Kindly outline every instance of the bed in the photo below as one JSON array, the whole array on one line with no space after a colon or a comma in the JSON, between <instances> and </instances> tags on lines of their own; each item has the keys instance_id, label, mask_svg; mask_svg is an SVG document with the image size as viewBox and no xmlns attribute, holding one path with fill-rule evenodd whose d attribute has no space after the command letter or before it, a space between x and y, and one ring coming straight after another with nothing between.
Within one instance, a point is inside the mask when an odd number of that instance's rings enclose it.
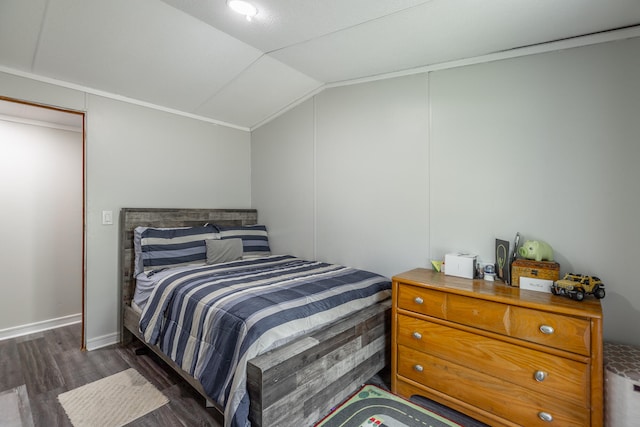
<instances>
[{"instance_id":1,"label":"bed","mask_svg":"<svg viewBox=\"0 0 640 427\"><path fill-rule=\"evenodd\" d=\"M247 420L254 426L293 425L311 425L352 393L363 383L385 367L389 357L390 300L383 295L381 282L370 276L358 276L362 289L377 288L368 297L368 302L354 312L344 312L344 303L330 322L316 328L316 316L307 326L311 330L294 338L278 335L274 342L265 346L258 339L238 346L232 358L213 353L197 360L175 350L179 345L169 345L161 329L164 324L172 325L173 320L153 318L150 313L181 295L198 293L180 290L183 282L192 280L194 289L232 282L246 291L271 280L271 272L263 269L274 267L290 274L289 283L307 280L293 275L298 271L318 268L322 270L305 276L316 276L335 281L333 266L299 259L285 255L263 255L259 246L251 248L257 251L253 256L228 262L201 265L194 269L174 265L170 270L144 265L160 278L151 296L142 311L136 302L140 299L140 292L136 293L135 273L142 268L135 249L134 234L136 227L166 228L201 227L210 223L223 230L257 227L257 211L250 209L182 209L126 208L120 212L120 257L122 309L122 340L126 342L135 338L155 353L199 392L215 408L225 415L225 425L244 425ZM216 358L226 360L237 359L237 370L244 375L221 383L228 385L212 392L212 387L220 387L221 380L203 378L203 372L208 374L207 363ZM184 342L184 349L198 348L198 344L188 343L192 336L221 336L217 334L190 331L182 341L177 334L174 342ZM231 402L238 380L242 384L233 404L221 403L220 397L230 390ZM251 275L260 276L254 284L244 285L245 269L250 269ZM185 302L183 307L166 310L184 313L189 304ZM335 274L357 274L346 268ZM220 312L201 316L217 317ZM248 245L243 240L245 255ZM349 302L356 307L360 302ZM304 286L317 286L305 282ZM288 325L292 322L279 322Z\"/></svg>"}]
</instances>

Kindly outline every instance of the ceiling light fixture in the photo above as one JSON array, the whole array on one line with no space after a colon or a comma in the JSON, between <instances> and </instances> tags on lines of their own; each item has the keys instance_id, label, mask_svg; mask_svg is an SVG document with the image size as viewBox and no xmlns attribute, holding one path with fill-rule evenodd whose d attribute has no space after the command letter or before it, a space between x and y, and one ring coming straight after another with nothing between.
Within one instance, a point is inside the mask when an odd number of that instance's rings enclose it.
<instances>
[{"instance_id":1,"label":"ceiling light fixture","mask_svg":"<svg viewBox=\"0 0 640 427\"><path fill-rule=\"evenodd\" d=\"M252 4L246 1L240 0L227 0L227 5L232 9L238 13L244 15L247 21L251 21L252 18L257 15L258 11L256 7Z\"/></svg>"}]
</instances>

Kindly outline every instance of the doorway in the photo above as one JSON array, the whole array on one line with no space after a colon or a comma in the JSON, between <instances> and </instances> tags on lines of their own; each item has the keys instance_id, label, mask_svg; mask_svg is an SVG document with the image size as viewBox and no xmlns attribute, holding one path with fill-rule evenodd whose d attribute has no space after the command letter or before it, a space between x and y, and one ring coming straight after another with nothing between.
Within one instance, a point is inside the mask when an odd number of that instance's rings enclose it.
<instances>
[{"instance_id":1,"label":"doorway","mask_svg":"<svg viewBox=\"0 0 640 427\"><path fill-rule=\"evenodd\" d=\"M81 321L81 349L85 348L85 171L85 138L84 113L7 98L0 96L0 197L3 207L0 212L3 235L0 251L4 279L0 285L3 296L0 312L0 330L19 331L29 333Z\"/></svg>"}]
</instances>

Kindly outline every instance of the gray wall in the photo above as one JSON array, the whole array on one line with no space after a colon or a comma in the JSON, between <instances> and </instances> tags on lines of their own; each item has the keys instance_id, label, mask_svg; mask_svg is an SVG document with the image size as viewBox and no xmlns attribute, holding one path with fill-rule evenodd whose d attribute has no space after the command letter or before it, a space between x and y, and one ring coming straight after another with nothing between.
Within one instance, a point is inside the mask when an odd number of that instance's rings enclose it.
<instances>
[{"instance_id":1,"label":"gray wall","mask_svg":"<svg viewBox=\"0 0 640 427\"><path fill-rule=\"evenodd\" d=\"M118 330L118 219L119 210L124 207L179 207L202 208L219 207L250 208L250 133L244 132L127 103L91 95L87 107L87 153L86 157L87 179L87 285L87 340L95 340L95 347L113 341L113 332ZM101 210L114 210L114 226L101 225Z\"/></svg>"},{"instance_id":2,"label":"gray wall","mask_svg":"<svg viewBox=\"0 0 640 427\"><path fill-rule=\"evenodd\" d=\"M631 326L640 323L640 287L636 285L632 243L640 237L640 193L637 186L640 181L640 115L640 38L441 70L410 76L328 90L252 133L253 205L269 228L275 250L368 268L389 276L443 257L448 251L463 250L474 252L484 261L492 262L495 237L512 240L517 231L525 238L545 240L553 246L563 274L570 271L601 276L607 287L607 297L603 300L606 340L640 344L640 337Z\"/></svg>"},{"instance_id":3,"label":"gray wall","mask_svg":"<svg viewBox=\"0 0 640 427\"><path fill-rule=\"evenodd\" d=\"M428 160L426 139L427 129L427 80L423 74L410 77L327 90L283 116L252 133L252 204L258 209L260 221L268 225L273 251L345 264L377 271L389 276L401 270L424 264L428 256Z\"/></svg>"},{"instance_id":4,"label":"gray wall","mask_svg":"<svg viewBox=\"0 0 640 427\"><path fill-rule=\"evenodd\" d=\"M251 208L250 167L250 133L236 130L166 112L9 74L0 73L0 94L8 97L67 108L86 112L86 189L86 266L86 326L87 345L89 349L117 342L119 335L120 310L118 280L118 228L119 210L124 207L138 207ZM114 225L102 225L102 210L111 210L114 214Z\"/></svg>"}]
</instances>

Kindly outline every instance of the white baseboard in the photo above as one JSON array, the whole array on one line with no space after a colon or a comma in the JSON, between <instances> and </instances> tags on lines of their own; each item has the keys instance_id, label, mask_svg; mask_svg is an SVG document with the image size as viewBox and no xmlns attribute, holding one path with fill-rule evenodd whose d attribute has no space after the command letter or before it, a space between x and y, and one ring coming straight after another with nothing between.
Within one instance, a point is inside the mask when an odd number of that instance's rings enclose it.
<instances>
[{"instance_id":1,"label":"white baseboard","mask_svg":"<svg viewBox=\"0 0 640 427\"><path fill-rule=\"evenodd\" d=\"M73 324L79 323L82 321L82 317L81 313L56 318L8 328L0 330L0 340L8 339L57 328Z\"/></svg>"},{"instance_id":2,"label":"white baseboard","mask_svg":"<svg viewBox=\"0 0 640 427\"><path fill-rule=\"evenodd\" d=\"M111 345L116 344L120 342L120 333L112 333L95 338L87 339L86 344L86 349L89 351L94 350Z\"/></svg>"}]
</instances>

